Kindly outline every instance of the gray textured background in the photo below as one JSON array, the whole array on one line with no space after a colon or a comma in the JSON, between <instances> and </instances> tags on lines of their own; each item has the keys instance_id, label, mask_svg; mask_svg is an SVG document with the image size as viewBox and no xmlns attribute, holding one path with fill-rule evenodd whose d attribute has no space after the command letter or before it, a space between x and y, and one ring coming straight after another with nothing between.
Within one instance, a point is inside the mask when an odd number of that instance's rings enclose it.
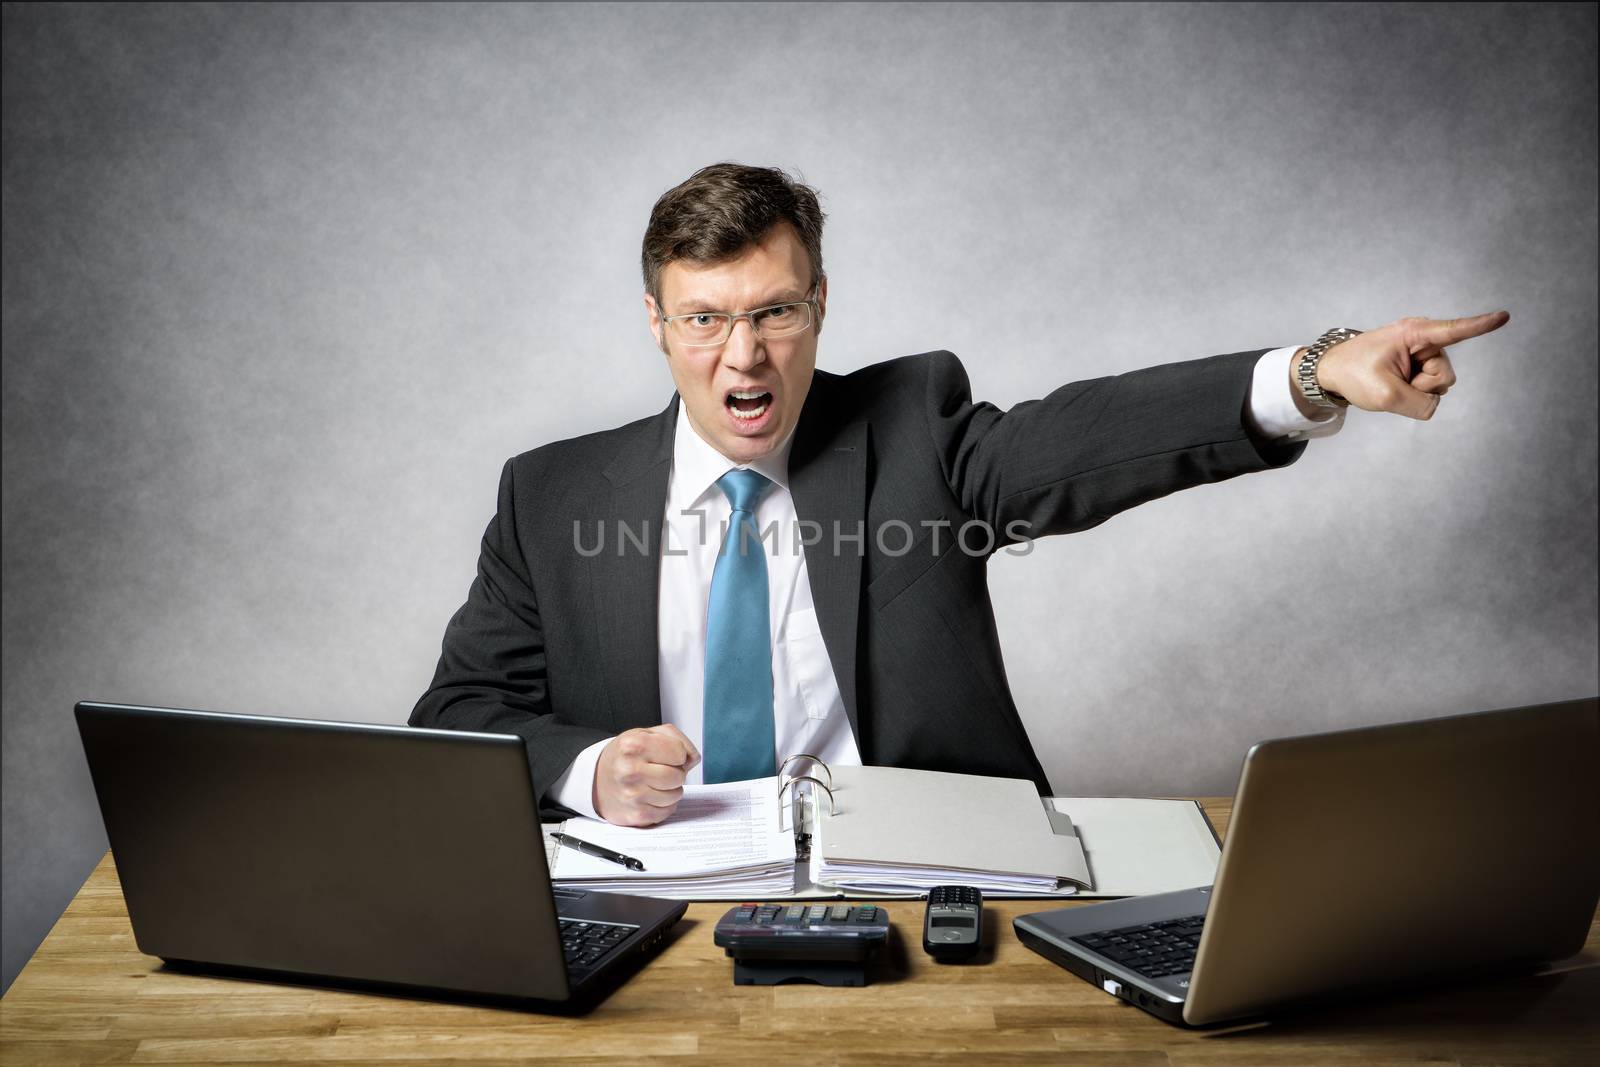
<instances>
[{"instance_id":1,"label":"gray textured background","mask_svg":"<svg viewBox=\"0 0 1600 1067\"><path fill-rule=\"evenodd\" d=\"M445 622L465 594L506 455L660 410L672 386L645 328L635 259L653 198L703 163L728 158L794 167L824 193L831 302L819 362L837 370L940 346L964 357L979 396L1007 406L1069 380L1180 358L1309 341L1326 327L1509 308L1508 328L1455 350L1462 379L1430 425L1359 414L1294 467L1172 497L991 568L1014 693L1057 789L1067 793L1226 793L1244 747L1260 736L1590 694L1596 691L1596 14L1594 6L1264 7L128 7L4 8L4 981L8 985L106 845L70 710L82 698L400 723L429 678Z\"/></svg>"}]
</instances>

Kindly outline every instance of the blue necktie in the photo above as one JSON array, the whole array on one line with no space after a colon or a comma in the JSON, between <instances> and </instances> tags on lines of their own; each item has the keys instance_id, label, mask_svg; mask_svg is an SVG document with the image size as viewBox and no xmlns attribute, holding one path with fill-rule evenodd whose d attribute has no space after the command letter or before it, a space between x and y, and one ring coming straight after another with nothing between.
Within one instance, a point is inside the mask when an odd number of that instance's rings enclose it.
<instances>
[{"instance_id":1,"label":"blue necktie","mask_svg":"<svg viewBox=\"0 0 1600 1067\"><path fill-rule=\"evenodd\" d=\"M728 527L713 571L708 608L703 711L704 780L707 784L770 777L775 771L769 599L765 549L755 521L755 508L774 483L753 470L731 470L716 483L733 506Z\"/></svg>"}]
</instances>

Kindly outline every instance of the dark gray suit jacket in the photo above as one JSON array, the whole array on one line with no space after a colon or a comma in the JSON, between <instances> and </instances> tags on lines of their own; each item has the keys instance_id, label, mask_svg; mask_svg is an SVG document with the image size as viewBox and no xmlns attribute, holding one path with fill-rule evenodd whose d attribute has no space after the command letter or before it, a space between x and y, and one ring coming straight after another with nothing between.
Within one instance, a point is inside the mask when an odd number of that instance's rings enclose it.
<instances>
[{"instance_id":1,"label":"dark gray suit jacket","mask_svg":"<svg viewBox=\"0 0 1600 1067\"><path fill-rule=\"evenodd\" d=\"M821 540L804 551L819 624L861 755L866 763L1024 778L1050 789L1010 695L986 582L988 530L996 531L995 550L1018 539L1089 529L1128 507L1189 487L1293 462L1305 444L1270 445L1250 437L1242 420L1258 350L1163 366L1070 385L1005 412L972 400L964 367L948 351L905 357L840 376L817 370L796 431L788 468L796 514L823 527ZM524 738L541 797L581 750L605 736L660 723L657 626L658 564L677 406L677 396L662 413L619 428L547 445L508 460L467 601L449 622L435 678L412 712L410 724L516 734ZM616 536L621 523L645 545ZM604 551L591 553L604 526Z\"/></svg>"}]
</instances>

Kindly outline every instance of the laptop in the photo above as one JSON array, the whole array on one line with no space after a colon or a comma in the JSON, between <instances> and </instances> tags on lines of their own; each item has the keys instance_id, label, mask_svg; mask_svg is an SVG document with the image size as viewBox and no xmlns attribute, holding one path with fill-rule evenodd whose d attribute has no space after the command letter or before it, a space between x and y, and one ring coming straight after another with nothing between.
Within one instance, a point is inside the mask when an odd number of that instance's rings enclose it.
<instances>
[{"instance_id":1,"label":"laptop","mask_svg":"<svg viewBox=\"0 0 1600 1067\"><path fill-rule=\"evenodd\" d=\"M138 947L177 968L481 999L510 999L532 1008L586 1007L637 968L687 909L682 902L552 887L530 769L522 739L512 736L83 702L75 713Z\"/></svg>"},{"instance_id":2,"label":"laptop","mask_svg":"<svg viewBox=\"0 0 1600 1067\"><path fill-rule=\"evenodd\" d=\"M1213 886L1018 916L1013 923L1022 943L1102 989L1171 1023L1199 1026L1261 1015L1291 1004L1538 967L1581 951L1600 895L1600 700L1589 699L1266 741L1248 751Z\"/></svg>"}]
</instances>

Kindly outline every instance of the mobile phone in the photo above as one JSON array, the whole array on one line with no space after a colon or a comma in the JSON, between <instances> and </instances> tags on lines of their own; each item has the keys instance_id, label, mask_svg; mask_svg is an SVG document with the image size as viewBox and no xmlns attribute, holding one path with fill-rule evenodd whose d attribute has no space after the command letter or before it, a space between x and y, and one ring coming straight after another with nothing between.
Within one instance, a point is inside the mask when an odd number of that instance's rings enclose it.
<instances>
[{"instance_id":1,"label":"mobile phone","mask_svg":"<svg viewBox=\"0 0 1600 1067\"><path fill-rule=\"evenodd\" d=\"M982 949L982 893L976 887L949 885L929 889L924 925L923 948L929 955L940 961L968 960Z\"/></svg>"}]
</instances>

